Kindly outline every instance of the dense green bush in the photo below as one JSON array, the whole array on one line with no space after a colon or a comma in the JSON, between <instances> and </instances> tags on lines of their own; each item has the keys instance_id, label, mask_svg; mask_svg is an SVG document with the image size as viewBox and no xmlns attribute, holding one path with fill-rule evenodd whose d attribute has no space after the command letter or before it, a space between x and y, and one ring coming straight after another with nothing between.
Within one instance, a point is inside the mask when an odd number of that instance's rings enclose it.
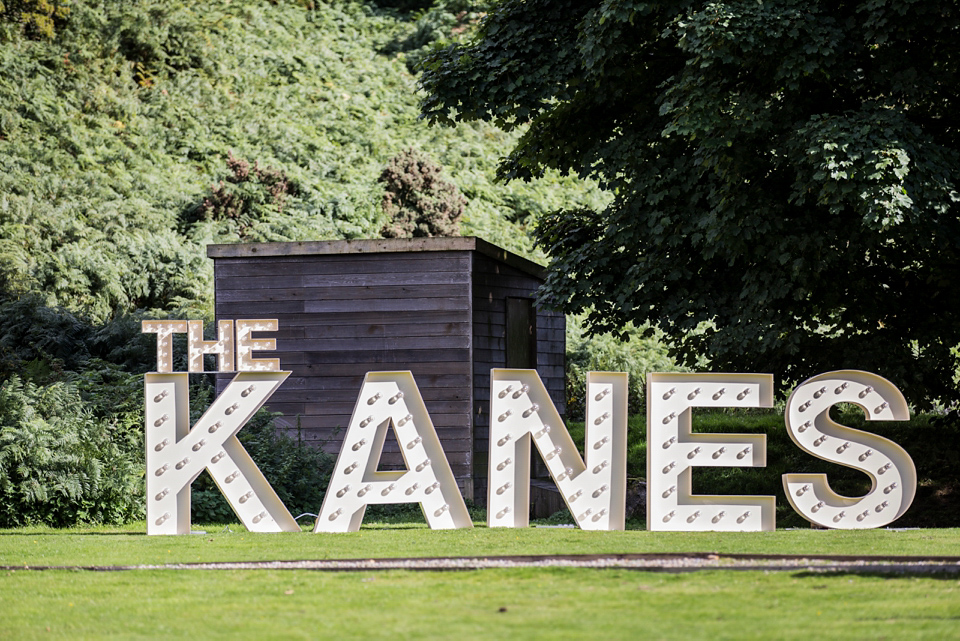
<instances>
[{"instance_id":1,"label":"dense green bush","mask_svg":"<svg viewBox=\"0 0 960 641\"><path fill-rule=\"evenodd\" d=\"M632 415L645 413L645 394L646 374L652 372L675 371L679 369L668 355L666 346L662 344L656 332L630 326L625 329L620 337L610 334L589 336L585 332L581 317L568 317L566 333L566 384L567 416L573 420L583 420L585 407L586 374L591 371L603 371L626 372L628 376L628 410Z\"/></svg>"},{"instance_id":2,"label":"dense green bush","mask_svg":"<svg viewBox=\"0 0 960 641\"><path fill-rule=\"evenodd\" d=\"M259 239L268 234L257 227L269 226L272 218L282 217L284 207L290 198L296 196L299 190L296 184L290 180L282 170L260 167L258 162L250 163L229 153L226 165L230 174L212 186L208 195L195 207L186 210L184 220L188 226L200 222L216 223L220 228L215 235L235 237L240 240Z\"/></svg>"},{"instance_id":3,"label":"dense green bush","mask_svg":"<svg viewBox=\"0 0 960 641\"><path fill-rule=\"evenodd\" d=\"M0 378L5 379L14 374L38 384L69 380L71 376L81 375L88 370L94 374L103 367L111 367L130 374L140 374L153 368L155 361L155 337L141 333L140 322L142 315L119 316L103 324L98 324L62 308L46 306L42 298L31 294L20 299L4 301L0 298Z\"/></svg>"},{"instance_id":4,"label":"dense green bush","mask_svg":"<svg viewBox=\"0 0 960 641\"><path fill-rule=\"evenodd\" d=\"M143 465L136 462L142 458L141 425L136 426L97 418L80 396L75 386L63 383L40 387L14 376L0 386L0 528L32 524L66 526L81 523L122 523L144 515Z\"/></svg>"},{"instance_id":5,"label":"dense green bush","mask_svg":"<svg viewBox=\"0 0 960 641\"><path fill-rule=\"evenodd\" d=\"M415 69L422 57L431 45L445 44L451 41L462 40L473 33L489 8L490 0L439 0L435 2L428 2L418 12L413 31L405 37L387 45L384 51L389 53L397 51L414 52L408 59L408 68Z\"/></svg>"},{"instance_id":6,"label":"dense green bush","mask_svg":"<svg viewBox=\"0 0 960 641\"><path fill-rule=\"evenodd\" d=\"M459 236L460 222L466 203L457 186L441 177L442 168L420 151L409 149L392 158L380 175L379 182L383 183L385 189L382 201L382 208L388 219L380 234L386 238L431 237L440 236Z\"/></svg>"},{"instance_id":7,"label":"dense green bush","mask_svg":"<svg viewBox=\"0 0 960 641\"><path fill-rule=\"evenodd\" d=\"M29 38L53 38L57 28L61 27L70 14L68 3L55 0L3 0L0 4L0 26L8 28L11 34L17 34ZM0 43L5 38L0 37Z\"/></svg>"},{"instance_id":8,"label":"dense green bush","mask_svg":"<svg viewBox=\"0 0 960 641\"><path fill-rule=\"evenodd\" d=\"M212 318L213 273L203 245L214 242L333 239L377 236L384 225L382 168L403 149L417 148L434 160L465 197L460 229L542 263L527 232L546 213L563 208L602 210L611 197L580 178L548 171L542 180L498 184L494 176L501 150L513 148L524 128L508 133L478 122L453 129L428 128L418 119L416 62L435 44L468 35L487 7L487 0L396 0L268 3L255 0L137 0L133 2L74 1L54 21L54 38L38 32L12 12L40 13L66 4L49 0L0 0L0 295L0 381L4 381L3 434L33 434L38 444L30 478L52 479L48 461L72 452L68 435L84 430L127 456L142 468L142 373L153 368L153 337L140 334L141 318ZM661 345L640 328L626 329L626 343L612 336L586 337L575 318L568 325L568 413L583 416L583 374L591 369L629 372L631 411L642 413L645 373L674 369ZM297 438L273 437L269 421L260 417L239 435L292 511L318 511L329 470L329 458L298 446ZM203 474L193 491L198 520L233 517ZM71 503L53 490L58 514L91 520L110 520L102 506ZM921 488L948 500L960 490L945 482ZM930 449L929 460L952 470L948 448ZM642 461L642 430L631 434L631 457ZM953 432L904 433L904 444L927 433L951 440ZM143 502L127 510L122 499L116 512L134 519ZM3 440L5 457L24 445ZM87 455L76 454L77 465L95 466ZM258 159L244 169L240 159ZM39 506L20 502L28 513Z\"/></svg>"},{"instance_id":9,"label":"dense green bush","mask_svg":"<svg viewBox=\"0 0 960 641\"><path fill-rule=\"evenodd\" d=\"M390 158L413 146L434 158L467 198L461 229L537 259L524 227L544 211L565 206L592 205L602 198L596 188L575 178L551 174L541 181L506 186L494 183L497 157L518 136L484 124L455 131L427 128L418 118L415 75L407 69L407 54L387 46L416 32L419 17L355 0L333 3L265 3L252 0L142 0L131 3L75 1L56 38L33 40L14 33L0 47L0 284L11 298L34 292L50 307L61 307L98 323L141 310L190 309L209 319L212 305L212 270L203 246L210 242L306 240L375 237L384 224L378 175ZM268 176L232 183L231 151L236 158L257 159L259 168L269 167L290 188L280 207ZM444 2L430 8L469 22L473 3ZM257 206L242 209L251 221L236 223L221 205L230 198Z\"/></svg>"}]
</instances>

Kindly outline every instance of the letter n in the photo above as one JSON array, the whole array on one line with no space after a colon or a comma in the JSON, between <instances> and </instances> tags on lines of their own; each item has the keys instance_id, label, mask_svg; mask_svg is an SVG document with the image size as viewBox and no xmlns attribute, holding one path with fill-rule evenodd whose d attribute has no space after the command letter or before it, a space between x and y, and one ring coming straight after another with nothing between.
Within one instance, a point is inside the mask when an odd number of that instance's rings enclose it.
<instances>
[{"instance_id":1,"label":"letter n","mask_svg":"<svg viewBox=\"0 0 960 641\"><path fill-rule=\"evenodd\" d=\"M587 374L586 430L585 461L580 456L574 443L536 370L492 369L491 386L487 523L489 527L527 527L529 520L530 442L534 443L579 527L591 530L623 530L625 522L627 391L627 373L591 372Z\"/></svg>"}]
</instances>

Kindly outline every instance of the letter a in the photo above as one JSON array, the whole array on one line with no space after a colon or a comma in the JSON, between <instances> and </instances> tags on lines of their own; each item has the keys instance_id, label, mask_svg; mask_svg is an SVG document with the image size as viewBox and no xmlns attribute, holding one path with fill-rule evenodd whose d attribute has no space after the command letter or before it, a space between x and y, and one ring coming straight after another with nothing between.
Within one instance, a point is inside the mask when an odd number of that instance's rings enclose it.
<instances>
[{"instance_id":1,"label":"letter a","mask_svg":"<svg viewBox=\"0 0 960 641\"><path fill-rule=\"evenodd\" d=\"M429 526L433 529L471 528L472 524L469 514L411 371L396 372L368 372L365 378L315 527L315 532L345 532L359 530L367 504L419 503ZM393 427L406 465L407 471L377 471L387 429Z\"/></svg>"}]
</instances>

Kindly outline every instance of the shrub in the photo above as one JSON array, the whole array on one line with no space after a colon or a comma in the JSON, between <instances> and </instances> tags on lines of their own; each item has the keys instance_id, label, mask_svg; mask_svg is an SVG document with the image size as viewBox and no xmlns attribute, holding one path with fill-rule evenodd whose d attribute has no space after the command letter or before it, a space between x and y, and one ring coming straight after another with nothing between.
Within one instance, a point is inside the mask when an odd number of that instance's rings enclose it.
<instances>
[{"instance_id":1,"label":"shrub","mask_svg":"<svg viewBox=\"0 0 960 641\"><path fill-rule=\"evenodd\" d=\"M392 158L379 177L379 182L386 184L381 206L389 220L380 233L385 238L456 236L460 233L459 224L467 202L454 184L446 181L440 176L442 168L423 153L413 149L409 149Z\"/></svg>"},{"instance_id":2,"label":"shrub","mask_svg":"<svg viewBox=\"0 0 960 641\"><path fill-rule=\"evenodd\" d=\"M5 300L0 294L0 380L15 374L38 385L71 380L73 375L91 370L90 374L113 368L118 376L124 372L139 374L150 370L155 363L155 337L141 333L140 322L142 315L118 316L103 325L95 325L88 320L63 308L47 306L37 295L27 295L15 300ZM138 404L142 402L142 382L138 380L135 394ZM116 403L104 403L104 407L115 408Z\"/></svg>"},{"instance_id":3,"label":"shrub","mask_svg":"<svg viewBox=\"0 0 960 641\"><path fill-rule=\"evenodd\" d=\"M397 10L403 12L408 12L421 11L425 10L431 6L433 0L374 0L374 4L380 7Z\"/></svg>"},{"instance_id":4,"label":"shrub","mask_svg":"<svg viewBox=\"0 0 960 641\"><path fill-rule=\"evenodd\" d=\"M566 337L566 380L567 416L573 420L583 420L585 409L586 374L590 371L604 371L625 372L629 374L628 413L642 415L645 411L645 379L648 372L674 371L679 369L668 355L666 346L661 343L657 334L645 329L628 326L620 338L610 334L585 336L579 317L568 317Z\"/></svg>"},{"instance_id":5,"label":"shrub","mask_svg":"<svg viewBox=\"0 0 960 641\"><path fill-rule=\"evenodd\" d=\"M281 214L288 199L298 193L298 188L281 169L263 168L255 161L252 167L248 161L235 157L230 151L226 165L231 174L211 187L211 192L200 205L187 212L185 217L187 224L215 221L226 224L238 239L247 239L252 228L269 220L272 214Z\"/></svg>"},{"instance_id":6,"label":"shrub","mask_svg":"<svg viewBox=\"0 0 960 641\"><path fill-rule=\"evenodd\" d=\"M0 527L40 524L61 527L85 523L121 523L142 517L144 512L142 449L142 439L131 439L129 431L117 423L96 418L72 384L58 383L43 387L23 382L16 375L0 386ZM131 449L139 450L136 457Z\"/></svg>"},{"instance_id":7,"label":"shrub","mask_svg":"<svg viewBox=\"0 0 960 641\"><path fill-rule=\"evenodd\" d=\"M17 25L24 35L30 38L37 39L42 38L53 39L57 28L62 27L69 14L68 3L55 0L1 0L0 5L0 22L5 22Z\"/></svg>"},{"instance_id":8,"label":"shrub","mask_svg":"<svg viewBox=\"0 0 960 641\"><path fill-rule=\"evenodd\" d=\"M385 49L386 54L397 51L416 52L408 58L408 68L414 72L424 53L434 43L445 44L451 41L459 41L472 34L490 7L489 0L439 0L422 7L414 24L414 31L403 39L389 44Z\"/></svg>"}]
</instances>

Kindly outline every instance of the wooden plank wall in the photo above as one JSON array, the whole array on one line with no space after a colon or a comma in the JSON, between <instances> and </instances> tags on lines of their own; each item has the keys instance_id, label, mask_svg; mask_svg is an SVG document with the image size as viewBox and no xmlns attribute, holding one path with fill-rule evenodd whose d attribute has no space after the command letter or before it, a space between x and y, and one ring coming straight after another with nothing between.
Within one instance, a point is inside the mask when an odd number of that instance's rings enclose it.
<instances>
[{"instance_id":1,"label":"wooden plank wall","mask_svg":"<svg viewBox=\"0 0 960 641\"><path fill-rule=\"evenodd\" d=\"M269 402L269 409L283 413L286 422L300 427L303 438L328 452L338 453L366 371L412 370L462 491L467 498L474 494L471 380L470 251L444 251L436 252L244 257L220 257L215 260L216 319L278 318L280 331L273 335L277 340L277 353L257 353L261 357L279 357L282 368L294 372ZM404 469L400 449L391 434L385 446L380 469ZM217 387L224 387L229 377L221 377Z\"/></svg>"},{"instance_id":2,"label":"wooden plank wall","mask_svg":"<svg viewBox=\"0 0 960 641\"><path fill-rule=\"evenodd\" d=\"M541 280L479 253L473 253L473 343L474 404L473 411L474 449L474 501L481 506L486 504L489 434L490 369L504 367L506 363L506 297L533 298ZM559 313L536 309L537 348L537 370L560 414L565 415L564 367L565 363L565 317Z\"/></svg>"}]
</instances>

